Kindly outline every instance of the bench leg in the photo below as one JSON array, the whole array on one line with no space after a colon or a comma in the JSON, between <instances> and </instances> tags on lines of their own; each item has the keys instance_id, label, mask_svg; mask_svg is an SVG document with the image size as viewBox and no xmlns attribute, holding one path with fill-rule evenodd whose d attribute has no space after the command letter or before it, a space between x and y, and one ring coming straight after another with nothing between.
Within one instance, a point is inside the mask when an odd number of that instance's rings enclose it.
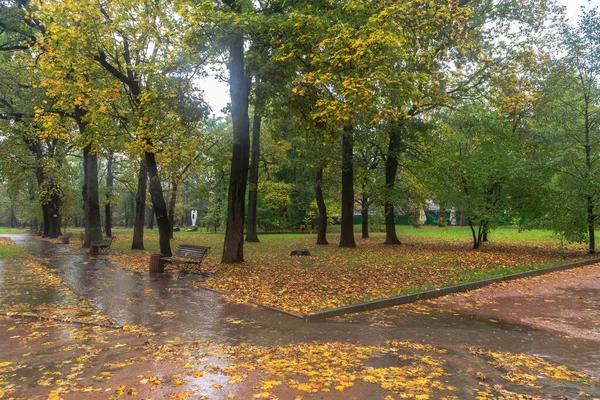
<instances>
[{"instance_id":1,"label":"bench leg","mask_svg":"<svg viewBox=\"0 0 600 400\"><path fill-rule=\"evenodd\" d=\"M99 253L99 248L97 246L91 245L90 244L90 249L89 254L92 255L98 255Z\"/></svg>"},{"instance_id":2,"label":"bench leg","mask_svg":"<svg viewBox=\"0 0 600 400\"><path fill-rule=\"evenodd\" d=\"M181 279L186 275L190 273L194 273L199 275L203 277L207 277L209 273L202 271L202 270L200 265L195 263L190 264L186 264L182 263L177 269L178 269L178 278Z\"/></svg>"}]
</instances>

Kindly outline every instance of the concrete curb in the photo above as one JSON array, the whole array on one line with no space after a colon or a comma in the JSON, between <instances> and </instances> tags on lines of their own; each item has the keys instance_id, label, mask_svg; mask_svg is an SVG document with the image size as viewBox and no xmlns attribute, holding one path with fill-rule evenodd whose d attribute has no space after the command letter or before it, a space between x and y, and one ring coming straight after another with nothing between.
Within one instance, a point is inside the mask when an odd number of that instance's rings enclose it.
<instances>
[{"instance_id":1,"label":"concrete curb","mask_svg":"<svg viewBox=\"0 0 600 400\"><path fill-rule=\"evenodd\" d=\"M304 318L308 321L313 321L320 320L332 317L378 309L415 302L421 300L431 299L455 293L463 292L480 288L496 282L507 281L523 278L538 276L554 272L567 270L593 264L600 263L600 258L593 258L595 259L586 260L550 267L527 271L493 278L428 290L410 294L383 299L327 310L310 314L304 315Z\"/></svg>"}]
</instances>

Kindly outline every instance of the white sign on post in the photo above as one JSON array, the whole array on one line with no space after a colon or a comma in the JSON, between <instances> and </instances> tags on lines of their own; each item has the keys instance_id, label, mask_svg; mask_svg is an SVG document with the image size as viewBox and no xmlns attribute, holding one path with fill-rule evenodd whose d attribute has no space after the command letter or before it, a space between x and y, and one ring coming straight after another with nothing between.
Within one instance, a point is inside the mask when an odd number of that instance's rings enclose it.
<instances>
[{"instance_id":1,"label":"white sign on post","mask_svg":"<svg viewBox=\"0 0 600 400\"><path fill-rule=\"evenodd\" d=\"M191 212L191 216L192 226L196 226L197 218L197 210L192 210Z\"/></svg>"}]
</instances>

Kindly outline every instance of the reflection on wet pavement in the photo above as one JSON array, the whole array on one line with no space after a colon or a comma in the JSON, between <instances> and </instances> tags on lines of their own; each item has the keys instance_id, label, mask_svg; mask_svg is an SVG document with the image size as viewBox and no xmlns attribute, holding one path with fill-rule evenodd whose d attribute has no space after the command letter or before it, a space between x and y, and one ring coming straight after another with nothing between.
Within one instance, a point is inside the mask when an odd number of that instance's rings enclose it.
<instances>
[{"instance_id":1,"label":"reflection on wet pavement","mask_svg":"<svg viewBox=\"0 0 600 400\"><path fill-rule=\"evenodd\" d=\"M294 343L318 341L355 343L365 345L382 345L388 340L407 340L419 343L428 343L446 349L459 358L472 346L499 349L511 352L532 354L550 358L557 363L574 367L600 378L600 350L595 342L569 338L515 324L495 322L476 317L445 312L397 314L393 326L372 326L369 320L358 317L346 322L327 321L310 323L260 307L244 304L235 304L225 301L221 295L194 286L193 282L179 280L172 275L154 275L126 272L102 256L91 257L86 253L74 253L64 246L22 235L14 235L10 238L35 257L44 258L43 264L50 269L56 270L72 290L88 299L117 324L140 324L151 328L156 332L179 338L184 341L207 340L228 345L247 343L255 345L281 346Z\"/></svg>"}]
</instances>

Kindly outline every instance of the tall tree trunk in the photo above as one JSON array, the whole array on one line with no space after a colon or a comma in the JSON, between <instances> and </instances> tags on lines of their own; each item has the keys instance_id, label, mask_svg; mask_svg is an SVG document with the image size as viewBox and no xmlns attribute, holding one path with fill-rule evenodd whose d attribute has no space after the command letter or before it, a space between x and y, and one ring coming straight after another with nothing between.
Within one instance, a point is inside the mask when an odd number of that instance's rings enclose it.
<instances>
[{"instance_id":1,"label":"tall tree trunk","mask_svg":"<svg viewBox=\"0 0 600 400\"><path fill-rule=\"evenodd\" d=\"M85 224L84 233L84 239L82 247L86 248L89 247L91 241L99 241L102 237L99 197L97 154L92 151L92 143L87 143L83 150L83 159L84 181L82 192ZM88 111L78 106L73 111L75 120L77 124L80 134L83 138L87 138L87 128L88 124L85 120Z\"/></svg>"},{"instance_id":2,"label":"tall tree trunk","mask_svg":"<svg viewBox=\"0 0 600 400\"><path fill-rule=\"evenodd\" d=\"M470 218L468 223L472 233L473 243L473 249L477 249L479 248L481 243L480 238L481 237L478 232L477 233L471 219ZM479 231L481 231L481 226L479 226Z\"/></svg>"},{"instance_id":3,"label":"tall tree trunk","mask_svg":"<svg viewBox=\"0 0 600 400\"><path fill-rule=\"evenodd\" d=\"M61 221L62 223L61 214L61 200L59 194L53 194L50 199L46 206L47 206L47 211L48 227L43 229L46 231L46 237L51 238L58 238L61 234Z\"/></svg>"},{"instance_id":4,"label":"tall tree trunk","mask_svg":"<svg viewBox=\"0 0 600 400\"><path fill-rule=\"evenodd\" d=\"M109 157L107 161L106 192L105 218L105 232L106 236L112 236L112 206L111 204L114 179L112 168L113 158Z\"/></svg>"},{"instance_id":5,"label":"tall tree trunk","mask_svg":"<svg viewBox=\"0 0 600 400\"><path fill-rule=\"evenodd\" d=\"M249 93L249 83L245 76L244 59L244 40L242 36L236 33L232 38L232 42L230 46L230 58L229 62L230 78L230 90L233 127L233 146L229 187L228 194L228 214L223 251L221 262L227 264L243 262L244 227L245 211L245 200L248 175L249 149L250 142L249 133L248 99ZM226 4L230 6L234 13L241 14L242 10L241 1L227 0Z\"/></svg>"},{"instance_id":6,"label":"tall tree trunk","mask_svg":"<svg viewBox=\"0 0 600 400\"><path fill-rule=\"evenodd\" d=\"M362 203L361 213L362 219L362 238L364 239L369 238L369 201L367 195L363 192Z\"/></svg>"},{"instance_id":7,"label":"tall tree trunk","mask_svg":"<svg viewBox=\"0 0 600 400\"><path fill-rule=\"evenodd\" d=\"M50 223L49 220L49 211L48 204L46 200L42 198L40 198L42 209L42 237L48 237ZM36 169L36 177L38 184L39 192L45 185L45 175L42 167L38 166Z\"/></svg>"},{"instance_id":8,"label":"tall tree trunk","mask_svg":"<svg viewBox=\"0 0 600 400\"><path fill-rule=\"evenodd\" d=\"M48 204L42 204L42 233L43 231L42 237L48 237L49 235L49 229L50 225L49 218L49 211Z\"/></svg>"},{"instance_id":9,"label":"tall tree trunk","mask_svg":"<svg viewBox=\"0 0 600 400\"><path fill-rule=\"evenodd\" d=\"M386 198L384 206L386 233L386 239L384 244L389 245L400 245L401 243L397 236L396 231L394 204L392 199L398 167L398 154L400 150L401 142L400 134L401 130L399 123L395 123L390 127L389 134L389 139L387 156L385 162L385 172Z\"/></svg>"},{"instance_id":10,"label":"tall tree trunk","mask_svg":"<svg viewBox=\"0 0 600 400\"><path fill-rule=\"evenodd\" d=\"M588 195L587 202L587 208L588 224L589 246L589 251L588 249L589 254L595 254L595 223L596 217L594 212L593 201L592 197Z\"/></svg>"},{"instance_id":11,"label":"tall tree trunk","mask_svg":"<svg viewBox=\"0 0 600 400\"><path fill-rule=\"evenodd\" d=\"M318 228L317 245L327 245L329 244L326 237L327 233L327 226L328 220L326 204L325 204L322 187L323 175L323 167L319 166L316 171L315 186L316 200L318 211Z\"/></svg>"},{"instance_id":12,"label":"tall tree trunk","mask_svg":"<svg viewBox=\"0 0 600 400\"><path fill-rule=\"evenodd\" d=\"M170 196L168 208L168 217L170 228L170 238L173 238L174 218L175 209L177 197L178 189L178 185L176 181L173 181L172 184L171 196Z\"/></svg>"},{"instance_id":13,"label":"tall tree trunk","mask_svg":"<svg viewBox=\"0 0 600 400\"><path fill-rule=\"evenodd\" d=\"M84 170L84 176L82 190L81 194L82 196L82 207L84 212L83 214L84 236L84 238L88 229L88 224L87 217L89 212L88 207L89 209L89 197L87 188L88 182L87 173L85 170L86 161L85 158L83 162ZM86 247L85 238L82 247ZM86 246L89 247L89 241Z\"/></svg>"},{"instance_id":14,"label":"tall tree trunk","mask_svg":"<svg viewBox=\"0 0 600 400\"><path fill-rule=\"evenodd\" d=\"M252 139L252 154L249 175L249 184L248 207L247 225L246 242L259 242L259 239L257 235L257 191L259 176L260 137L261 122L262 118L255 110L255 114L253 118Z\"/></svg>"},{"instance_id":15,"label":"tall tree trunk","mask_svg":"<svg viewBox=\"0 0 600 400\"><path fill-rule=\"evenodd\" d=\"M127 227L129 226L129 220L130 216L129 209L128 203L129 205L129 200L127 197L126 200L124 204L124 226Z\"/></svg>"},{"instance_id":16,"label":"tall tree trunk","mask_svg":"<svg viewBox=\"0 0 600 400\"><path fill-rule=\"evenodd\" d=\"M40 142L32 141L30 138L24 137L24 141L29 149L36 158L38 165L35 172L38 185L38 195L41 203L43 216L43 237L56 238L61 235L61 216L60 212L61 202L61 196L60 191L53 180L48 178L45 173L42 164L43 160L48 158L56 161L59 167L62 161L54 159L55 149L56 149L57 139L46 142L48 150L45 155Z\"/></svg>"},{"instance_id":17,"label":"tall tree trunk","mask_svg":"<svg viewBox=\"0 0 600 400\"><path fill-rule=\"evenodd\" d=\"M49 198L41 198L43 219L43 237L52 238L58 238L61 234L61 215L60 211L61 203L61 199L53 182L47 180L47 179L42 166L36 168L36 176L39 189L45 189L48 193L52 193Z\"/></svg>"},{"instance_id":18,"label":"tall tree trunk","mask_svg":"<svg viewBox=\"0 0 600 400\"><path fill-rule=\"evenodd\" d=\"M171 229L167 209L167 205L162 192L162 188L160 179L158 175L158 171L154 153L150 152L145 152L145 162L150 180L150 185L149 190L155 214L157 218L157 222L159 233L159 237L160 253L164 256L170 257L172 254L170 244L170 237ZM142 220L142 228L143 226L143 218Z\"/></svg>"},{"instance_id":19,"label":"tall tree trunk","mask_svg":"<svg viewBox=\"0 0 600 400\"><path fill-rule=\"evenodd\" d=\"M139 164L138 179L138 188L135 200L135 207L134 230L131 250L144 250L143 236L144 224L144 217L146 205L146 198L148 174L147 168L145 160L141 160Z\"/></svg>"},{"instance_id":20,"label":"tall tree trunk","mask_svg":"<svg viewBox=\"0 0 600 400\"><path fill-rule=\"evenodd\" d=\"M15 209L14 205L11 205L10 209L10 213L9 220L10 218L9 225L12 228L17 228L19 227L19 223L16 216Z\"/></svg>"},{"instance_id":21,"label":"tall tree trunk","mask_svg":"<svg viewBox=\"0 0 600 400\"><path fill-rule=\"evenodd\" d=\"M354 238L354 226L353 222L354 212L354 201L353 146L353 127L345 127L342 136L342 193L341 216L341 233L339 247L355 248L356 244Z\"/></svg>"},{"instance_id":22,"label":"tall tree trunk","mask_svg":"<svg viewBox=\"0 0 600 400\"><path fill-rule=\"evenodd\" d=\"M586 172L585 173L586 180L589 181L591 172L592 165L591 152L592 154L590 133L593 122L590 119L590 103L589 92L584 95L585 104L584 113L584 119L585 141L584 145L585 153ZM595 227L596 217L594 211L594 200L591 196L587 196L587 219L588 225L589 247L589 254L595 254ZM585 183L589 185L588 182Z\"/></svg>"},{"instance_id":23,"label":"tall tree trunk","mask_svg":"<svg viewBox=\"0 0 600 400\"><path fill-rule=\"evenodd\" d=\"M154 223L155 219L153 207L148 207L148 223L147 225L148 229L153 229L154 227Z\"/></svg>"},{"instance_id":24,"label":"tall tree trunk","mask_svg":"<svg viewBox=\"0 0 600 400\"><path fill-rule=\"evenodd\" d=\"M83 149L84 175L83 199L84 201L85 227L85 231L83 247L89 247L91 241L98 241L102 239L99 199L97 153L91 153L91 145L89 144Z\"/></svg>"},{"instance_id":25,"label":"tall tree trunk","mask_svg":"<svg viewBox=\"0 0 600 400\"><path fill-rule=\"evenodd\" d=\"M17 228L19 227L19 223L16 216L15 205L15 201L12 195L10 194L8 195L10 203L9 212L9 227L12 228Z\"/></svg>"}]
</instances>

